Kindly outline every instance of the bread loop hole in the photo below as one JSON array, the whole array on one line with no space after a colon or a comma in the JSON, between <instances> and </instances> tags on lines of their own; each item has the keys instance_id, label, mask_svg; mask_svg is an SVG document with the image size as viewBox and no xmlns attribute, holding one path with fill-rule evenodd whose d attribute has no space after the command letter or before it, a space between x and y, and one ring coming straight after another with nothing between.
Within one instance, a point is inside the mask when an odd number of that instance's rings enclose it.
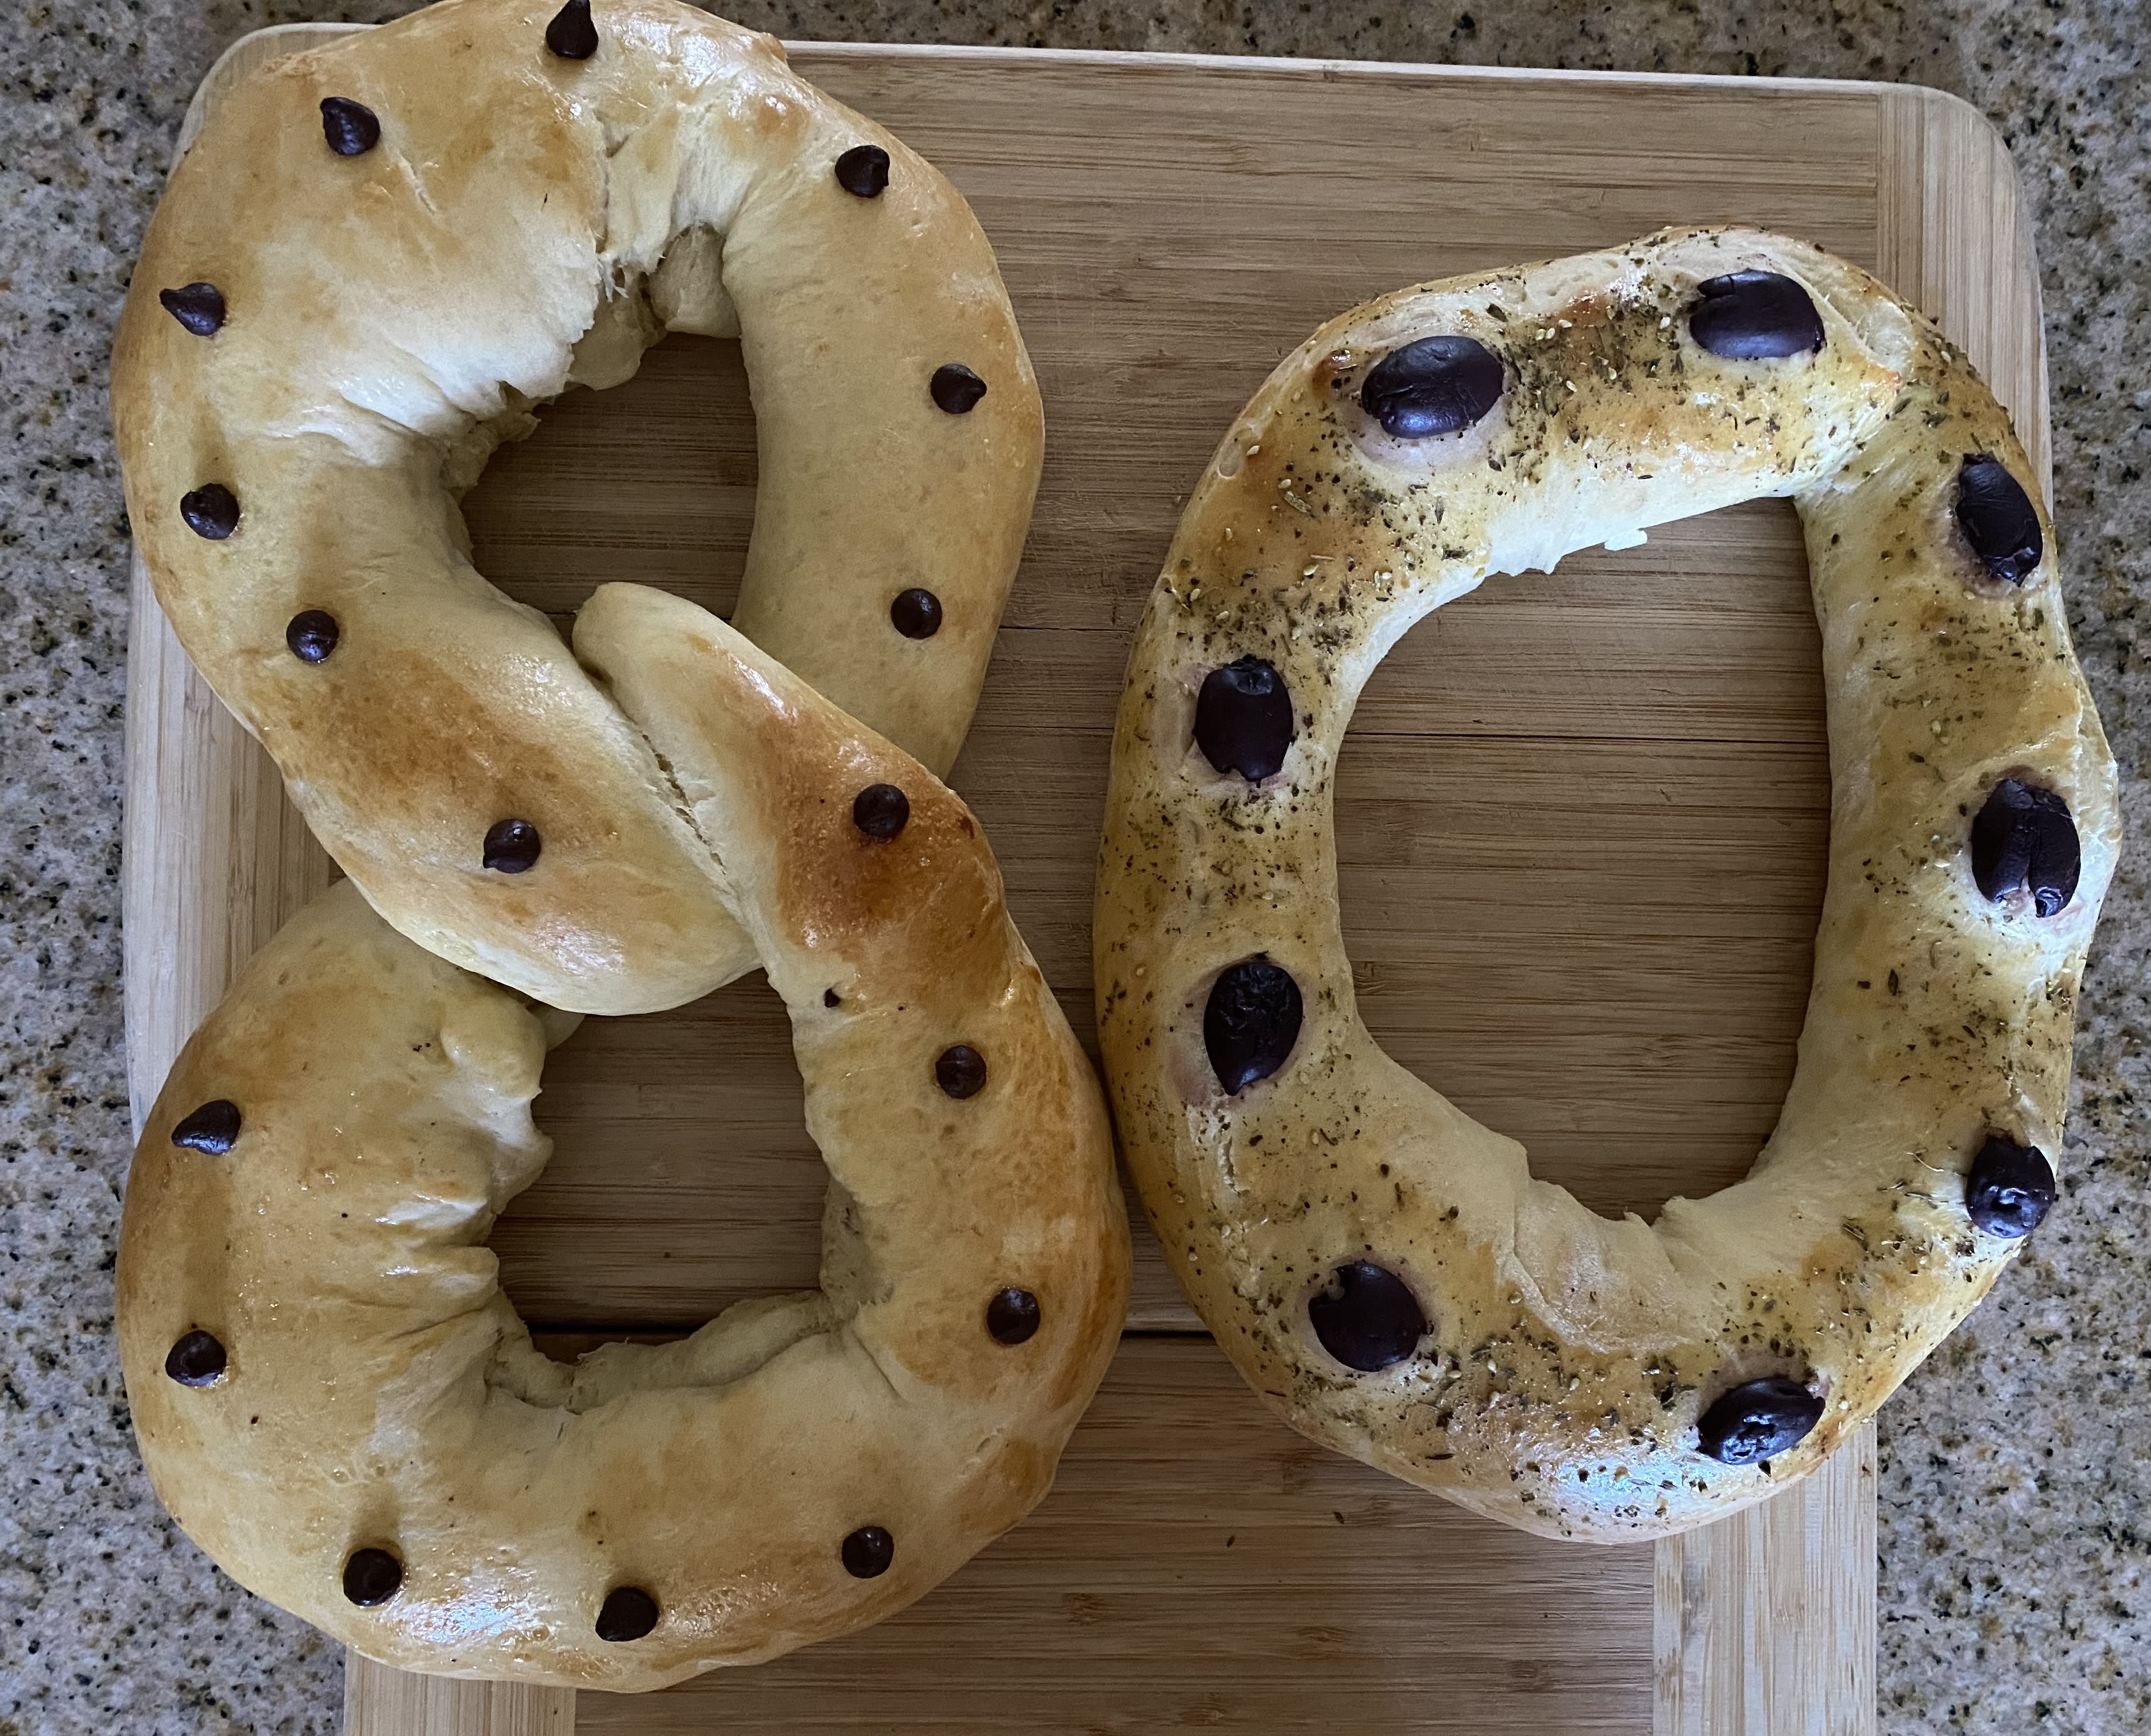
<instances>
[{"instance_id":1,"label":"bread loop hole","mask_svg":"<svg viewBox=\"0 0 2151 1736\"><path fill-rule=\"evenodd\" d=\"M503 1287L544 1348L574 1355L599 1340L585 1335L560 1348L547 1342L550 1334L676 1337L748 1298L812 1290L819 1286L825 1198L841 1216L844 1203L805 1127L804 1095L785 1006L758 970L687 1006L647 1016L588 1019L549 1057L534 1118L554 1143L554 1156L536 1183L510 1203L488 1240L501 1261Z\"/></svg>"},{"instance_id":2,"label":"bread loop hole","mask_svg":"<svg viewBox=\"0 0 2151 1736\"><path fill-rule=\"evenodd\" d=\"M1565 1186L1595 1211L1653 1216L1669 1196L1702 1196L1741 1178L1774 1128L1792 1077L1828 863L1830 785L1820 648L1798 519L1789 503L1759 501L1653 529L1642 547L1573 555L1553 575L1498 576L1418 623L1369 681L1340 756L1336 802L1340 898L1361 1018L1387 1052L1484 1124L1525 1144L1535 1177Z\"/></svg>"},{"instance_id":3,"label":"bread loop hole","mask_svg":"<svg viewBox=\"0 0 2151 1736\"><path fill-rule=\"evenodd\" d=\"M618 580L654 585L729 618L736 600L754 519L758 472L754 418L739 341L673 331L642 353L640 367L620 384L599 390L575 387L537 411L534 432L498 448L462 503L477 569L504 592L566 624L597 583Z\"/></svg>"}]
</instances>

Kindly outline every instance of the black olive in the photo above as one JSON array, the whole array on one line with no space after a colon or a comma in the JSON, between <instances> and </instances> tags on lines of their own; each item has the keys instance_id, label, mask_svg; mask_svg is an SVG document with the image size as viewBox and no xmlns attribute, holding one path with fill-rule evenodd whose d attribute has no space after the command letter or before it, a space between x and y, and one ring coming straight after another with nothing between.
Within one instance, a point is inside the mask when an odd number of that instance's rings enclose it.
<instances>
[{"instance_id":1,"label":"black olive","mask_svg":"<svg viewBox=\"0 0 2151 1736\"><path fill-rule=\"evenodd\" d=\"M1272 664L1253 656L1244 656L1232 664L1209 671L1198 692L1194 727L1196 742L1212 767L1221 772L1237 772L1253 783L1275 775L1281 768L1295 733L1291 699L1286 683Z\"/></svg>"},{"instance_id":2,"label":"black olive","mask_svg":"<svg viewBox=\"0 0 2151 1736\"><path fill-rule=\"evenodd\" d=\"M1337 1267L1325 1289L1311 1297L1307 1305L1310 1323L1323 1347L1340 1363L1359 1372L1374 1372L1412 1355L1428 1329L1425 1315L1410 1287L1396 1274L1372 1261L1359 1259Z\"/></svg>"},{"instance_id":3,"label":"black olive","mask_svg":"<svg viewBox=\"0 0 2151 1736\"><path fill-rule=\"evenodd\" d=\"M1703 1453L1729 1466L1747 1466L1767 1460L1790 1449L1811 1432L1823 1415L1824 1401L1799 1383L1781 1376L1747 1381L1725 1393L1706 1410L1698 1421L1698 1445Z\"/></svg>"},{"instance_id":4,"label":"black olive","mask_svg":"<svg viewBox=\"0 0 2151 1736\"><path fill-rule=\"evenodd\" d=\"M1997 902L2020 891L2028 892L2039 918L2052 918L2068 906L2078 885L2082 865L2078 835L2066 801L2057 793L2009 779L2000 780L1973 822L1970 836L1970 855L1975 882L1984 896Z\"/></svg>"},{"instance_id":5,"label":"black olive","mask_svg":"<svg viewBox=\"0 0 2151 1736\"><path fill-rule=\"evenodd\" d=\"M1501 399L1505 381L1501 361L1475 340L1460 336L1436 336L1419 340L1386 354L1368 373L1359 394L1360 406L1395 438L1417 439L1458 432L1482 419Z\"/></svg>"},{"instance_id":6,"label":"black olive","mask_svg":"<svg viewBox=\"0 0 2151 1736\"><path fill-rule=\"evenodd\" d=\"M1981 1232L2001 1238L2017 1239L2027 1235L2043 1221L2057 1198L2056 1179L2049 1160L2039 1148L2022 1145L2002 1134L1990 1135L1970 1166L1965 1182L1966 1209L1971 1222Z\"/></svg>"},{"instance_id":7,"label":"black olive","mask_svg":"<svg viewBox=\"0 0 2151 1736\"><path fill-rule=\"evenodd\" d=\"M1819 351L1825 341L1825 328L1810 298L1800 284L1781 274L1744 270L1710 279L1697 285L1699 299L1689 313L1689 330L1701 347L1723 358L1744 360L1775 359Z\"/></svg>"}]
</instances>

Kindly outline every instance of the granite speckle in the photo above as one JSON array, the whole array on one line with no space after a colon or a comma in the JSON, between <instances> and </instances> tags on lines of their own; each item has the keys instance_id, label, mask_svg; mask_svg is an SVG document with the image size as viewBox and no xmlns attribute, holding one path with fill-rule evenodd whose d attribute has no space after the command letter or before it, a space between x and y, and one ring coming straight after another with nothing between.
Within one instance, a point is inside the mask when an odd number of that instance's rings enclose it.
<instances>
[{"instance_id":1,"label":"granite speckle","mask_svg":"<svg viewBox=\"0 0 2151 1736\"><path fill-rule=\"evenodd\" d=\"M1918 81L1958 92L1992 118L2015 153L2038 231L2048 311L2062 553L2076 638L2124 770L2123 805L2139 846L2117 881L2082 1002L2076 1103L2056 1213L1992 1298L1882 1414L1880 1704L1887 1731L2138 1733L2151 1722L2151 1459L2140 1443L2151 1391L2151 892L2147 659L2140 643L2151 588L2151 95L2138 0L1535 0L1465 7L1359 0L1065 0L1004 7L983 0L739 0L729 14L792 37L1181 50ZM334 9L279 0L36 0L19 10L0 106L0 310L10 457L0 487L0 1736L335 1732L341 1668L335 1647L225 1581L162 1516L135 1458L111 1339L111 1254L128 1148L119 997L118 800L127 537L104 397L109 331L188 93L217 51L245 30L316 16L377 22L410 8L390 0Z\"/></svg>"}]
</instances>

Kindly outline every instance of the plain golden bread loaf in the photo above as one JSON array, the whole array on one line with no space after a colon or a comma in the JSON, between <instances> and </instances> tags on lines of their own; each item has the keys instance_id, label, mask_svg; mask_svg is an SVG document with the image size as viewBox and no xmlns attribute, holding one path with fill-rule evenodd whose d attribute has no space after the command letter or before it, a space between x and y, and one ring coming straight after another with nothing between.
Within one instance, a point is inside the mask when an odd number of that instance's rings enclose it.
<instances>
[{"instance_id":1,"label":"plain golden bread loaf","mask_svg":"<svg viewBox=\"0 0 2151 1736\"><path fill-rule=\"evenodd\" d=\"M134 534L182 644L220 696L274 754L311 830L393 926L446 957L562 1007L596 1012L642 1011L692 999L752 962L661 762L581 670L548 619L497 593L473 568L457 502L498 441L529 431L533 406L573 386L616 383L666 329L740 336L756 406L761 485L736 624L850 713L944 772L962 744L1028 522L1043 444L1039 396L991 252L961 197L915 153L792 74L777 43L668 0L605 0L586 42L547 40L551 10L509 0L451 0L277 63L223 95L175 174L145 240L116 343L112 396Z\"/></svg>"},{"instance_id":2,"label":"plain golden bread loaf","mask_svg":"<svg viewBox=\"0 0 2151 1736\"><path fill-rule=\"evenodd\" d=\"M1865 274L1811 247L1752 230L1671 231L1613 251L1408 289L1342 315L1280 364L1229 432L1192 497L1135 643L1116 736L1094 929L1100 1032L1124 1153L1180 1280L1248 1380L1303 1432L1494 1517L1551 1536L1616 1541L1682 1530L1753 1501L1812 1470L1974 1305L2054 1198L2078 976L2119 840L2113 766L2069 643L2038 482L1993 397L1935 327ZM1654 1224L1602 1219L1527 1172L1524 1152L1384 1056L1359 1019L1339 925L1331 804L1338 750L1367 676L1412 623L1492 575L1542 567L1590 544L1628 545L1651 525L1758 496L1792 496L1803 521L1823 642L1833 785L1830 876L1796 1075L1774 1133L1747 1179L1706 1199L1671 1201Z\"/></svg>"},{"instance_id":3,"label":"plain golden bread loaf","mask_svg":"<svg viewBox=\"0 0 2151 1736\"><path fill-rule=\"evenodd\" d=\"M548 1044L573 1026L398 936L343 884L280 932L185 1049L148 1120L128 1193L118 1280L119 1335L137 1435L155 1488L176 1519L236 1580L370 1656L412 1669L635 1690L771 1656L873 1622L916 1599L1033 1506L1114 1350L1126 1304L1128 1249L1103 1103L1088 1064L1006 914L997 868L968 809L918 764L853 722L715 618L658 593L613 586L585 608L577 645L668 760L722 869L726 899L790 1011L810 1130L830 1168L820 1290L741 1303L680 1343L608 1345L567 1366L540 1355L500 1289L485 1234L549 1154L529 1116Z\"/></svg>"}]
</instances>

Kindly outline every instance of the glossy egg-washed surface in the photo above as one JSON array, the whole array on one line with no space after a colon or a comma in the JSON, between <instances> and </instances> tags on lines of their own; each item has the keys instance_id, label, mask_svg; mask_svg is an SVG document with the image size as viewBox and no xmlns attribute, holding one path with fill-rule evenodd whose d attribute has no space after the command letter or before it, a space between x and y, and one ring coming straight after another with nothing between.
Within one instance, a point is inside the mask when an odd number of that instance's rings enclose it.
<instances>
[{"instance_id":1,"label":"glossy egg-washed surface","mask_svg":"<svg viewBox=\"0 0 2151 1736\"><path fill-rule=\"evenodd\" d=\"M878 1620L919 1597L1035 1506L1117 1344L1127 1288L1127 1239L1102 1099L1088 1063L1005 912L999 871L969 810L918 764L857 725L712 616L661 593L615 585L585 606L575 645L666 757L723 864L729 901L791 1013L809 1128L831 1170L819 1291L741 1303L681 1343L607 1345L569 1366L541 1355L501 1290L484 1237L505 1203L538 1176L549 1150L529 1117L547 1044L573 1026L396 935L345 882L303 911L263 950L183 1053L147 1122L126 1197L116 1318L132 1418L152 1482L176 1520L233 1578L368 1655L407 1668L635 1690L772 1656ZM902 823L858 825L858 791L900 791Z\"/></svg>"},{"instance_id":2,"label":"glossy egg-washed surface","mask_svg":"<svg viewBox=\"0 0 2151 1736\"><path fill-rule=\"evenodd\" d=\"M2073 998L2118 840L2113 763L2068 644L2037 482L1997 402L1933 326L1862 272L1809 246L1749 230L1670 231L1618 250L1405 290L1343 315L1279 366L1227 436L1190 502L1136 638L1118 719L1094 931L1100 1031L1122 1145L1151 1222L1188 1293L1248 1381L1303 1433L1492 1516L1551 1536L1617 1542L1701 1524L1810 1471L1978 1300L2049 1203L2068 1083ZM1331 805L1337 757L1356 698L1380 657L1416 619L1482 582L1670 520L1759 496L1792 496L1802 517L1824 648L1833 784L1830 875L1797 1071L1776 1131L1746 1179L1704 1200L1671 1200L1654 1224L1603 1219L1528 1173L1521 1146L1472 1121L1382 1052L1358 1017L1339 923ZM1275 689L1291 699L1280 743Z\"/></svg>"},{"instance_id":3,"label":"glossy egg-washed surface","mask_svg":"<svg viewBox=\"0 0 2151 1736\"><path fill-rule=\"evenodd\" d=\"M112 403L135 542L181 643L219 694L271 750L315 835L397 928L454 961L572 1010L621 1013L684 1002L752 965L661 763L539 615L495 592L473 568L457 502L499 441L529 432L534 406L572 386L617 384L666 330L739 336L755 403L761 482L735 624L853 714L943 773L963 742L1027 527L1043 442L1038 391L990 250L960 195L899 141L792 75L777 43L669 0L610 0L591 18L510 0L449 1L274 63L225 93L175 173L144 241L115 344Z\"/></svg>"}]
</instances>

